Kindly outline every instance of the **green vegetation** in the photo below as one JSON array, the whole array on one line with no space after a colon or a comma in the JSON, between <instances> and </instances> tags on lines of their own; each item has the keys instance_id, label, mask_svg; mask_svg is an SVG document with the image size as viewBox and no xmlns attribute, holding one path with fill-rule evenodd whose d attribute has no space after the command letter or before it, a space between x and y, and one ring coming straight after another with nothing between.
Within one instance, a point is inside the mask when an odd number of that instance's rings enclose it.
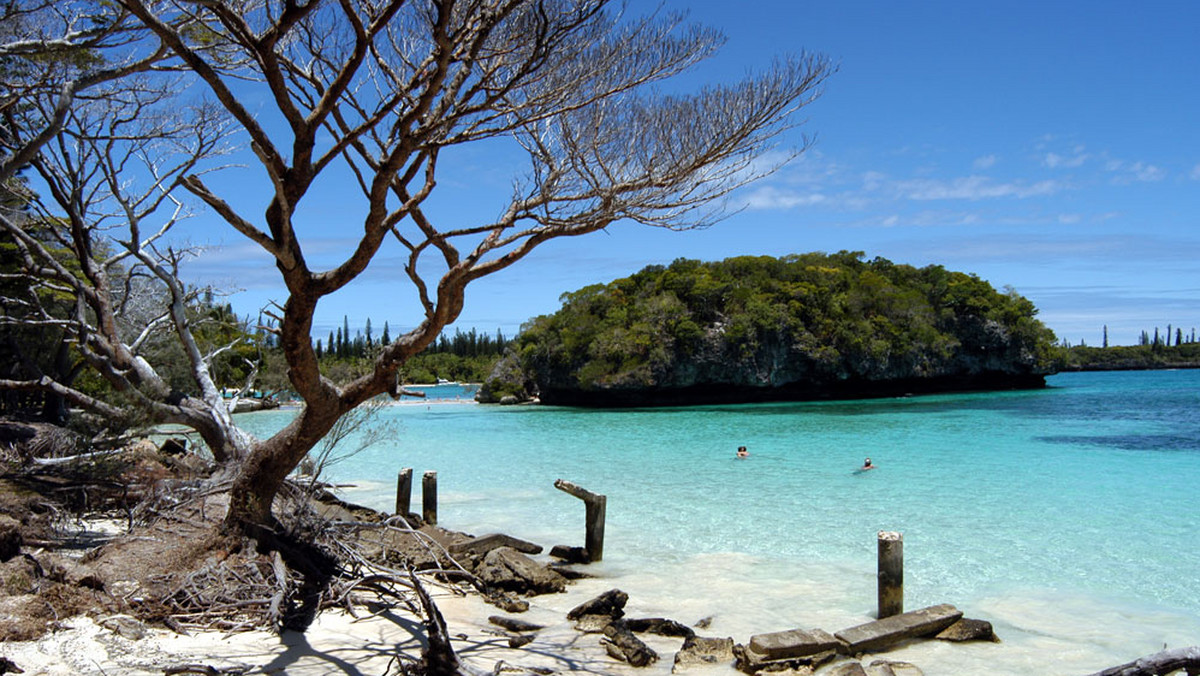
<instances>
[{"instance_id":1,"label":"green vegetation","mask_svg":"<svg viewBox=\"0 0 1200 676\"><path fill-rule=\"evenodd\" d=\"M603 392L706 390L700 398L711 398L713 387L785 391L801 397L821 396L823 390L868 382L941 380L941 385L971 386L965 379L1001 376L1017 380L1054 371L1057 352L1052 332L1036 319L1032 303L1011 290L1001 293L978 277L937 266L917 268L878 258L866 262L860 252L814 253L782 257L738 257L710 263L680 259L667 266L650 266L631 276L563 295L563 307L553 315L539 317L526 325L499 371L485 386L485 397L536 390L545 402L548 393L558 400L604 398ZM635 397L618 403L646 403L647 397Z\"/></svg>"},{"instance_id":2,"label":"green vegetation","mask_svg":"<svg viewBox=\"0 0 1200 676\"><path fill-rule=\"evenodd\" d=\"M1102 347L1088 347L1084 342L1074 347L1064 342L1062 369L1074 371L1133 370L1181 368L1200 368L1200 344L1197 340L1196 328L1186 332L1180 327L1168 324L1165 330L1156 327L1152 331L1142 330L1138 344L1131 346L1110 346L1107 324L1102 329Z\"/></svg>"},{"instance_id":3,"label":"green vegetation","mask_svg":"<svg viewBox=\"0 0 1200 676\"><path fill-rule=\"evenodd\" d=\"M461 382L482 382L489 374L511 341L498 331L495 336L471 330L466 332L457 329L451 337L443 334L424 351L409 359L399 373L404 384L436 383L439 379ZM345 381L368 372L379 349L390 341L390 327L385 321L382 333L375 337L369 317L363 329L356 330L351 339L348 319L344 317L343 326L330 333L328 341L316 340L315 348L323 369L334 381Z\"/></svg>"},{"instance_id":4,"label":"green vegetation","mask_svg":"<svg viewBox=\"0 0 1200 676\"><path fill-rule=\"evenodd\" d=\"M1138 370L1180 368L1200 368L1200 343L1193 342L1174 345L1155 343L1126 346L1097 347L1077 346L1066 349L1062 370Z\"/></svg>"}]
</instances>

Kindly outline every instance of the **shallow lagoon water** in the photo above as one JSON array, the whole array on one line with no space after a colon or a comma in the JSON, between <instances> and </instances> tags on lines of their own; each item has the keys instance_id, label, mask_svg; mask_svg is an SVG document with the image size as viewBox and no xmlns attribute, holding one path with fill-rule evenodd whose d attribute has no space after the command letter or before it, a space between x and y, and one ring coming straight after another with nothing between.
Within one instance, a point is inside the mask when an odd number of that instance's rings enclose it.
<instances>
[{"instance_id":1,"label":"shallow lagoon water","mask_svg":"<svg viewBox=\"0 0 1200 676\"><path fill-rule=\"evenodd\" d=\"M713 615L712 633L746 641L750 634L806 626L836 630L871 619L875 601L875 538L880 529L905 534L905 608L948 602L995 624L1004 644L973 646L919 645L891 654L920 664L929 673L1087 673L1163 649L1200 643L1200 542L1195 535L1196 487L1200 477L1200 371L1065 374L1053 376L1046 390L933 396L846 402L790 403L605 411L544 407L492 407L450 402L463 391L452 387L429 390L438 400L386 408L378 423L390 429L386 440L334 466L330 480L354 484L346 498L390 511L395 477L400 467L438 471L441 525L470 532L505 532L544 544L583 544L583 506L552 486L562 477L608 497L605 558L584 588L620 587L631 594L631 614L664 615L689 623ZM291 413L281 410L240 417L258 435L280 427ZM867 455L879 469L855 473ZM749 446L750 458L733 457L738 445Z\"/></svg>"}]
</instances>

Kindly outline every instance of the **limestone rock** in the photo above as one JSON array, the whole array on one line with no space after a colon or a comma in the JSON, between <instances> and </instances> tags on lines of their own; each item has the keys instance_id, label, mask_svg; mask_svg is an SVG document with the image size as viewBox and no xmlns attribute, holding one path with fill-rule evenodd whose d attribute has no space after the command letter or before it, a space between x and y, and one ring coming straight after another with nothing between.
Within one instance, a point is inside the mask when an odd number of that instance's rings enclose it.
<instances>
[{"instance_id":1,"label":"limestone rock","mask_svg":"<svg viewBox=\"0 0 1200 676\"><path fill-rule=\"evenodd\" d=\"M454 556L469 554L484 555L494 549L501 547L508 547L525 554L540 554L544 549L539 545L504 534L494 533L452 544L448 548L449 553Z\"/></svg>"},{"instance_id":2,"label":"limestone rock","mask_svg":"<svg viewBox=\"0 0 1200 676\"><path fill-rule=\"evenodd\" d=\"M512 594L498 590L492 590L484 595L484 601L506 612L515 613L525 612L529 610L529 605L528 601L519 598Z\"/></svg>"},{"instance_id":3,"label":"limestone rock","mask_svg":"<svg viewBox=\"0 0 1200 676\"><path fill-rule=\"evenodd\" d=\"M608 615L582 615L574 620L574 629L583 633L602 633L606 627L614 621L614 618Z\"/></svg>"},{"instance_id":4,"label":"limestone rock","mask_svg":"<svg viewBox=\"0 0 1200 676\"><path fill-rule=\"evenodd\" d=\"M567 580L557 573L535 562L519 552L508 547L501 547L488 552L475 571L477 577L489 586L504 590L532 594L557 593L565 590Z\"/></svg>"},{"instance_id":5,"label":"limestone rock","mask_svg":"<svg viewBox=\"0 0 1200 676\"><path fill-rule=\"evenodd\" d=\"M508 643L509 648L513 648L514 649L522 647L532 642L536 637L530 634L514 636L509 638Z\"/></svg>"},{"instance_id":6,"label":"limestone rock","mask_svg":"<svg viewBox=\"0 0 1200 676\"><path fill-rule=\"evenodd\" d=\"M489 616L488 621L507 630L517 632L535 632L545 628L544 625L535 624L518 619L501 616Z\"/></svg>"},{"instance_id":7,"label":"limestone rock","mask_svg":"<svg viewBox=\"0 0 1200 676\"><path fill-rule=\"evenodd\" d=\"M883 660L876 660L871 662L867 670L868 676L924 676L924 672L917 666L907 662Z\"/></svg>"},{"instance_id":8,"label":"limestone rock","mask_svg":"<svg viewBox=\"0 0 1200 676\"><path fill-rule=\"evenodd\" d=\"M613 657L627 662L631 665L637 667L644 667L658 660L658 654L634 635L622 621L616 620L605 627L604 632L607 639L605 646L607 652Z\"/></svg>"},{"instance_id":9,"label":"limestone rock","mask_svg":"<svg viewBox=\"0 0 1200 676\"><path fill-rule=\"evenodd\" d=\"M556 545L549 552L550 556L560 559L567 563L582 564L590 562L586 548L581 547L561 545Z\"/></svg>"},{"instance_id":10,"label":"limestone rock","mask_svg":"<svg viewBox=\"0 0 1200 676\"><path fill-rule=\"evenodd\" d=\"M948 604L941 604L859 625L836 633L836 638L843 643L842 652L853 655L887 649L909 639L935 635L956 622L962 617L962 612Z\"/></svg>"},{"instance_id":11,"label":"limestone rock","mask_svg":"<svg viewBox=\"0 0 1200 676\"><path fill-rule=\"evenodd\" d=\"M734 659L733 647L735 641L731 638L713 638L701 637L693 635L685 639L682 647L675 655L672 673L677 673L698 666L709 666L732 663Z\"/></svg>"},{"instance_id":12,"label":"limestone rock","mask_svg":"<svg viewBox=\"0 0 1200 676\"><path fill-rule=\"evenodd\" d=\"M810 655L837 649L839 645L837 639L821 629L804 630L800 629L784 631L752 636L748 649L760 656L764 660L776 660Z\"/></svg>"},{"instance_id":13,"label":"limestone rock","mask_svg":"<svg viewBox=\"0 0 1200 676\"><path fill-rule=\"evenodd\" d=\"M855 661L850 661L832 667L827 672L823 672L823 676L868 676L867 672L859 662Z\"/></svg>"},{"instance_id":14,"label":"limestone rock","mask_svg":"<svg viewBox=\"0 0 1200 676\"><path fill-rule=\"evenodd\" d=\"M616 619L624 616L624 607L628 600L628 594L618 589L613 589L603 593L598 596L575 607L567 613L567 620L577 620L586 615L601 615Z\"/></svg>"},{"instance_id":15,"label":"limestone rock","mask_svg":"<svg viewBox=\"0 0 1200 676\"><path fill-rule=\"evenodd\" d=\"M676 621L664 618L652 618L628 619L623 620L630 631L637 633L650 633L665 636L688 638L695 635L694 630Z\"/></svg>"},{"instance_id":16,"label":"limestone rock","mask_svg":"<svg viewBox=\"0 0 1200 676\"><path fill-rule=\"evenodd\" d=\"M976 641L982 641L999 642L999 638L995 634L991 623L983 620L963 618L935 636L936 639L955 642Z\"/></svg>"},{"instance_id":17,"label":"limestone rock","mask_svg":"<svg viewBox=\"0 0 1200 676\"><path fill-rule=\"evenodd\" d=\"M779 659L769 659L745 646L735 644L734 649L735 660L734 667L746 674L756 674L760 672L810 674L816 669L836 658L838 654L834 649L797 657L790 657Z\"/></svg>"},{"instance_id":18,"label":"limestone rock","mask_svg":"<svg viewBox=\"0 0 1200 676\"><path fill-rule=\"evenodd\" d=\"M100 625L129 640L140 640L146 636L148 630L144 624L132 617L127 615L113 615L99 621Z\"/></svg>"}]
</instances>

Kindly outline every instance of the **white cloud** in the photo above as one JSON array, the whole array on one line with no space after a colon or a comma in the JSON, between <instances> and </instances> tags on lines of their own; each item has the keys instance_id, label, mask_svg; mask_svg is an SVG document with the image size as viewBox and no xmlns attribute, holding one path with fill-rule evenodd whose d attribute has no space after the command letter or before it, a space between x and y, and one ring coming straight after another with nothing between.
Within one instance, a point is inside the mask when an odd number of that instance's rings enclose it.
<instances>
[{"instance_id":1,"label":"white cloud","mask_svg":"<svg viewBox=\"0 0 1200 676\"><path fill-rule=\"evenodd\" d=\"M1130 164L1117 161L1113 161L1106 166L1118 175L1113 178L1113 183L1120 185L1125 185L1136 182L1157 182L1166 178L1167 174L1166 170L1154 165L1139 161Z\"/></svg>"},{"instance_id":2,"label":"white cloud","mask_svg":"<svg viewBox=\"0 0 1200 676\"><path fill-rule=\"evenodd\" d=\"M771 187L764 187L756 190L750 194L747 200L747 207L751 209L766 210L771 209L789 209L819 204L825 201L826 197L820 193L803 193Z\"/></svg>"},{"instance_id":3,"label":"white cloud","mask_svg":"<svg viewBox=\"0 0 1200 676\"><path fill-rule=\"evenodd\" d=\"M1116 159L1109 159L1104 166L1105 170L1117 174L1112 180L1113 184L1124 185L1136 182L1156 182L1165 179L1168 171L1158 166L1140 161L1132 163ZM1191 173L1192 178L1200 179L1200 164Z\"/></svg>"},{"instance_id":4,"label":"white cloud","mask_svg":"<svg viewBox=\"0 0 1200 676\"><path fill-rule=\"evenodd\" d=\"M1062 155L1052 152L1046 153L1043 157L1043 165L1049 168L1076 168L1081 166L1089 159L1090 155L1084 152L1084 146L1076 146L1070 155Z\"/></svg>"},{"instance_id":5,"label":"white cloud","mask_svg":"<svg viewBox=\"0 0 1200 676\"><path fill-rule=\"evenodd\" d=\"M1077 213L1065 213L1060 215L1056 218L1060 224L1079 224L1082 220L1082 216Z\"/></svg>"},{"instance_id":6,"label":"white cloud","mask_svg":"<svg viewBox=\"0 0 1200 676\"><path fill-rule=\"evenodd\" d=\"M875 191L882 187L887 182L887 176L881 172L871 171L864 173L862 178L863 184L863 189L869 191Z\"/></svg>"},{"instance_id":7,"label":"white cloud","mask_svg":"<svg viewBox=\"0 0 1200 676\"><path fill-rule=\"evenodd\" d=\"M972 175L948 180L923 179L900 181L895 184L897 189L906 197L913 200L931 200L958 199L975 200L1006 197L1025 198L1052 194L1062 189L1062 185L1056 181L1048 180L1030 183L1020 181L999 183L985 176Z\"/></svg>"},{"instance_id":8,"label":"white cloud","mask_svg":"<svg viewBox=\"0 0 1200 676\"><path fill-rule=\"evenodd\" d=\"M981 170L990 168L996 164L998 158L994 153L974 159L973 166L976 170Z\"/></svg>"},{"instance_id":9,"label":"white cloud","mask_svg":"<svg viewBox=\"0 0 1200 676\"><path fill-rule=\"evenodd\" d=\"M1137 162L1130 168L1136 180L1146 182L1150 182L1162 180L1166 175L1166 171L1159 167L1152 165Z\"/></svg>"},{"instance_id":10,"label":"white cloud","mask_svg":"<svg viewBox=\"0 0 1200 676\"><path fill-rule=\"evenodd\" d=\"M1192 180L1200 180L1200 164L1197 164L1191 171L1189 175Z\"/></svg>"}]
</instances>

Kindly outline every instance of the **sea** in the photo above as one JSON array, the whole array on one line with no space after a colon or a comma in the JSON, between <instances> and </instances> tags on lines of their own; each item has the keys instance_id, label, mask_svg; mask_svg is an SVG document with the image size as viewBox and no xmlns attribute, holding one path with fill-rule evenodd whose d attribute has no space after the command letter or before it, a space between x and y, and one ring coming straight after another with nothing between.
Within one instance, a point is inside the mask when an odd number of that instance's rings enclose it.
<instances>
[{"instance_id":1,"label":"sea","mask_svg":"<svg viewBox=\"0 0 1200 676\"><path fill-rule=\"evenodd\" d=\"M903 534L905 610L947 602L994 625L1000 644L917 643L886 656L915 663L930 674L1087 674L1162 650L1200 644L1200 370L1066 373L1049 377L1046 389L860 400L607 410L473 404L469 385L427 387L426 399L380 408L374 419L340 442L324 475L346 499L391 512L398 470L414 469L413 511L420 511L421 475L438 472L438 525L477 534L502 532L544 545L584 545L584 503L553 486L561 478L608 497L603 559L589 566L582 590L619 588L630 594L629 616L666 616L688 624L711 617L705 636L731 636L744 644L752 634L799 628L838 630L872 620L876 610L878 532ZM295 411L279 410L238 416L242 426L260 437L279 429ZM868 456L877 469L858 471ZM747 446L749 457L735 457L738 446Z\"/></svg>"}]
</instances>

